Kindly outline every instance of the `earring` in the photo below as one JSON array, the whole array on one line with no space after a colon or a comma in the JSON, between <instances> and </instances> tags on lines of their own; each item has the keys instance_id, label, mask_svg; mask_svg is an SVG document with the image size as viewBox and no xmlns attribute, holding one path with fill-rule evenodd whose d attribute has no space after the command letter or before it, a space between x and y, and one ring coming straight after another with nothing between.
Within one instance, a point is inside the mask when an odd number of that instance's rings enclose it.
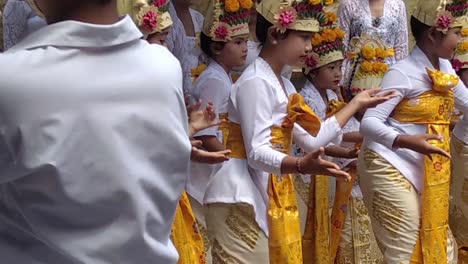
<instances>
[{"instance_id":1,"label":"earring","mask_svg":"<svg viewBox=\"0 0 468 264\"><path fill-rule=\"evenodd\" d=\"M273 45L276 45L277 43L276 39L275 41L274 39L272 42Z\"/></svg>"}]
</instances>

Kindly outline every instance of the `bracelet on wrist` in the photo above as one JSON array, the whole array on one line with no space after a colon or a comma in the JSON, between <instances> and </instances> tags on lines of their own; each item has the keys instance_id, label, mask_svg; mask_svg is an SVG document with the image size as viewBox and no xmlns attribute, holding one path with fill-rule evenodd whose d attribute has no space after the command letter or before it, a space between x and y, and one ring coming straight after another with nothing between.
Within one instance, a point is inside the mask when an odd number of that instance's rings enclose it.
<instances>
[{"instance_id":1,"label":"bracelet on wrist","mask_svg":"<svg viewBox=\"0 0 468 264\"><path fill-rule=\"evenodd\" d=\"M297 158L296 163L296 168L297 172L301 174L305 174L302 169L302 159L304 158Z\"/></svg>"}]
</instances>

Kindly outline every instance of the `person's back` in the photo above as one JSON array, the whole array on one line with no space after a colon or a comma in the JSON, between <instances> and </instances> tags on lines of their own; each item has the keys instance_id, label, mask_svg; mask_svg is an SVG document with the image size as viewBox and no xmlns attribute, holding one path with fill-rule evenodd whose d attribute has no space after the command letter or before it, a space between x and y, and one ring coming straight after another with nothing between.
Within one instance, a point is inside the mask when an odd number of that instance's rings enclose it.
<instances>
[{"instance_id":1,"label":"person's back","mask_svg":"<svg viewBox=\"0 0 468 264\"><path fill-rule=\"evenodd\" d=\"M177 253L169 240L172 221L178 200L185 183L191 148L187 133L187 116L183 100L181 71L179 63L165 48L140 40L141 34L130 18L126 17L114 24L100 25L71 21L55 23L33 34L0 57L0 148L0 253L4 263L45 263L49 264L86 263L98 264L139 263L177 263Z\"/></svg>"}]
</instances>

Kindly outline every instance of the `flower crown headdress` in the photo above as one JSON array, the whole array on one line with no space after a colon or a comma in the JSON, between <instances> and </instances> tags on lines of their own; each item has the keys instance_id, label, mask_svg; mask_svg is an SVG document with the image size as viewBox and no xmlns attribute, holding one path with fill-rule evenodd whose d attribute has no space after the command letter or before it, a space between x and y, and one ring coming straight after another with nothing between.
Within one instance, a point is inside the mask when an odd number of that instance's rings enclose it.
<instances>
[{"instance_id":1,"label":"flower crown headdress","mask_svg":"<svg viewBox=\"0 0 468 264\"><path fill-rule=\"evenodd\" d=\"M249 28L250 12L254 5L253 0L212 0L209 5L205 19L203 29L203 33L211 38L212 40L217 41L226 42L237 36L249 34Z\"/></svg>"},{"instance_id":2,"label":"flower crown headdress","mask_svg":"<svg viewBox=\"0 0 468 264\"><path fill-rule=\"evenodd\" d=\"M141 31L146 37L155 33L159 33L173 25L173 21L169 13L169 8L170 0L120 0L116 3L118 4L118 9L120 14L128 14L132 17L134 21Z\"/></svg>"},{"instance_id":3,"label":"flower crown headdress","mask_svg":"<svg viewBox=\"0 0 468 264\"><path fill-rule=\"evenodd\" d=\"M458 27L462 26L460 19L465 16L468 8L467 0L427 0L423 1L419 1L417 6L412 16L421 22L429 26L434 27L439 31L445 33L451 28Z\"/></svg>"},{"instance_id":4,"label":"flower crown headdress","mask_svg":"<svg viewBox=\"0 0 468 264\"><path fill-rule=\"evenodd\" d=\"M327 19L323 11L324 4L332 4L334 1L329 0L324 3L320 0L263 0L257 7L257 11L268 21L273 24L277 31L282 33L289 29L294 30L312 32L318 32L323 21Z\"/></svg>"},{"instance_id":5,"label":"flower crown headdress","mask_svg":"<svg viewBox=\"0 0 468 264\"><path fill-rule=\"evenodd\" d=\"M304 71L307 75L312 70L333 62L344 59L344 55L343 55L345 48L343 41L345 34L345 32L339 28L336 15L337 9L337 4L332 6L333 2L329 2L328 5L325 1L324 6L324 18L320 19L321 23L320 32L315 33L312 39L312 52L307 57L305 61Z\"/></svg>"},{"instance_id":6,"label":"flower crown headdress","mask_svg":"<svg viewBox=\"0 0 468 264\"><path fill-rule=\"evenodd\" d=\"M460 43L458 45L456 50L455 55L451 62L453 67L456 72L461 71L459 70L468 68L468 17L465 17L465 27L463 27L461 31L462 39Z\"/></svg>"}]
</instances>

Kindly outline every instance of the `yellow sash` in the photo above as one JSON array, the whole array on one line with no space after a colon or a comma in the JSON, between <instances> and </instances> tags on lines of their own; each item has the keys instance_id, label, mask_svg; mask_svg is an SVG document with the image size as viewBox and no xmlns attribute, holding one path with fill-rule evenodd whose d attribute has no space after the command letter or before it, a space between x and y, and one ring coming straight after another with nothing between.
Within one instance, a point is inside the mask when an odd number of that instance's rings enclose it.
<instances>
[{"instance_id":1,"label":"yellow sash","mask_svg":"<svg viewBox=\"0 0 468 264\"><path fill-rule=\"evenodd\" d=\"M447 263L448 219L450 176L450 160L440 155L432 155L432 160L426 156L424 159L424 188L422 191L422 210L419 239L416 244L411 261L413 263ZM458 79L451 75L432 70L428 70L428 74L432 78L434 83L433 90L424 93L415 98L405 98L395 109L392 117L401 122L421 124L427 125L427 134L443 135L444 139L443 141L430 140L430 144L443 149L449 152L449 126L454 107L454 97L451 88L458 84Z\"/></svg>"},{"instance_id":2,"label":"yellow sash","mask_svg":"<svg viewBox=\"0 0 468 264\"><path fill-rule=\"evenodd\" d=\"M172 227L171 238L179 254L178 264L204 264L206 263L203 239L199 232L195 217L186 192L183 192L176 210L175 218Z\"/></svg>"},{"instance_id":3,"label":"yellow sash","mask_svg":"<svg viewBox=\"0 0 468 264\"><path fill-rule=\"evenodd\" d=\"M229 135L229 126L228 113L221 113L223 114L219 114L219 122L218 131L219 129L222 133L223 137L223 145L226 147L228 135Z\"/></svg>"},{"instance_id":4,"label":"yellow sash","mask_svg":"<svg viewBox=\"0 0 468 264\"><path fill-rule=\"evenodd\" d=\"M309 192L308 208L305 231L303 238L303 253L304 263L313 263L322 264L334 263L338 248L341 236L341 232L346 215L346 207L348 203L356 173L354 173L353 181L349 182L337 179L337 186L331 220L332 225L330 227L329 206L329 177L325 176L315 176L311 181ZM334 115L346 106L346 103L334 100L331 100L328 105L326 119Z\"/></svg>"},{"instance_id":5,"label":"yellow sash","mask_svg":"<svg viewBox=\"0 0 468 264\"><path fill-rule=\"evenodd\" d=\"M299 214L293 181L291 175L285 175L281 176L271 174L269 180L268 188L269 202L268 218L269 228L269 251L271 264L303 264L302 255L301 235ZM288 115L285 119L281 127L271 127L272 146L277 150L287 154L290 152L292 137L292 131L294 123L298 123L310 133L316 135L320 129L320 123L319 119L305 103L303 98L298 94L294 94L289 98L288 111ZM232 157L236 158L245 159L246 155L241 128L238 124L230 122L229 125L229 134L227 140L227 149L232 150Z\"/></svg>"},{"instance_id":6,"label":"yellow sash","mask_svg":"<svg viewBox=\"0 0 468 264\"><path fill-rule=\"evenodd\" d=\"M270 259L270 263L279 264L287 263L290 264L300 264L304 263L301 252L303 253L302 246L299 213L293 180L291 175L283 176L271 174L270 176L268 189L269 199L269 208L268 215L270 235L269 241ZM277 127L272 127L272 138L271 143L275 149L284 153L289 154L291 149L292 133L294 123L298 123L311 134L316 135L320 129L320 120L314 113L305 103L303 97L298 94L294 94L289 98L288 111L288 116L284 121L281 128Z\"/></svg>"}]
</instances>

